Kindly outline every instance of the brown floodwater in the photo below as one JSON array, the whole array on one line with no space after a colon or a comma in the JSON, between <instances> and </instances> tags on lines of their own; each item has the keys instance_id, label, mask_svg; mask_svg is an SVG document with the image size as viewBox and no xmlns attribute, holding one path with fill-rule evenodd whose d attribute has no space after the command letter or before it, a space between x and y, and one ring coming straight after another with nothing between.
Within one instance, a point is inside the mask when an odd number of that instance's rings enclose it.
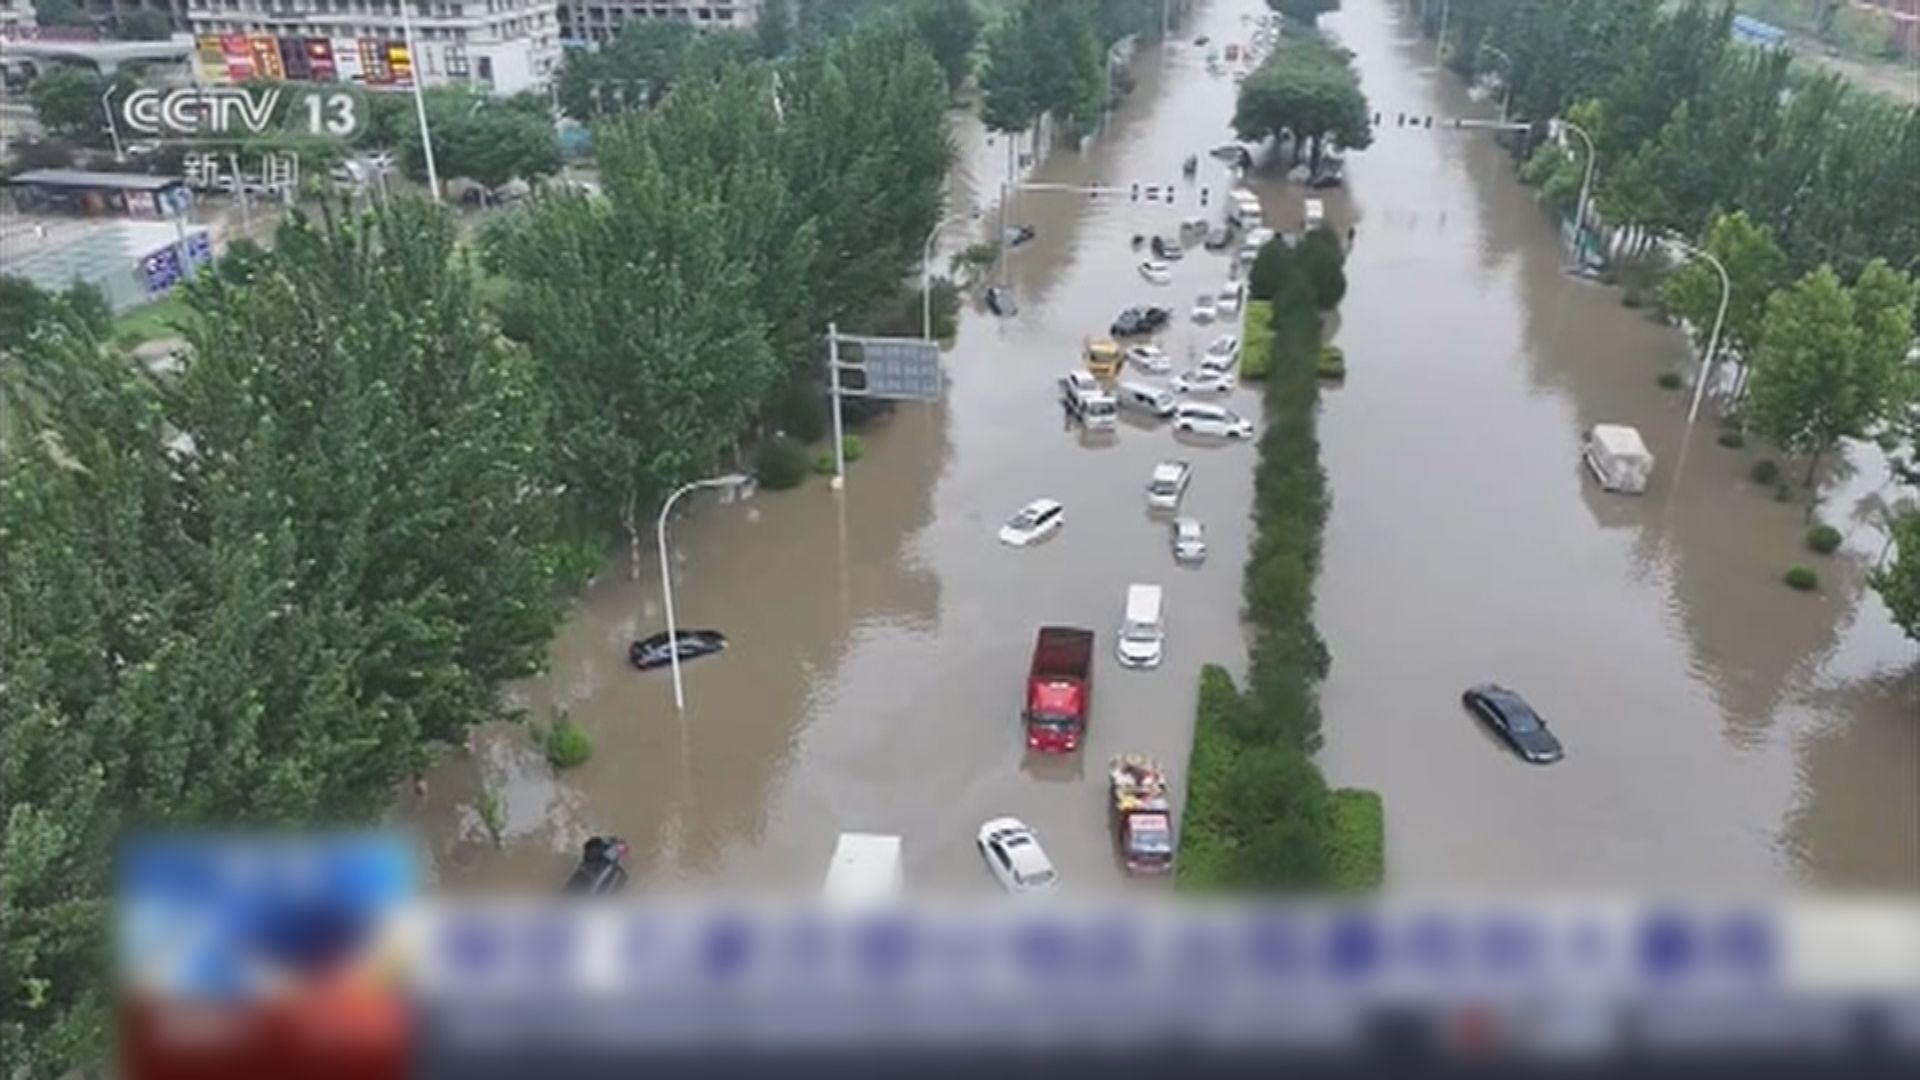
<instances>
[{"instance_id":1,"label":"brown floodwater","mask_svg":"<svg viewBox=\"0 0 1920 1080\"><path fill-rule=\"evenodd\" d=\"M1704 427L1676 472L1685 403L1653 381L1686 353L1679 335L1619 306L1615 293L1559 274L1553 227L1484 136L1390 129L1350 166L1352 190L1328 198L1331 217L1359 228L1338 335L1352 375L1326 395L1321 439L1334 494L1319 614L1336 662L1324 696L1329 776L1381 789L1388 805L1390 874L1395 884L1761 885L1792 880L1908 885L1920 880L1920 694L1915 658L1861 578L1882 544L1873 508L1894 496L1878 457L1856 451L1822 509L1849 537L1814 595L1791 593L1777 579L1799 553L1802 514L1743 481L1750 454L1716 447ZM679 625L723 629L730 649L685 667L687 711L676 714L668 675L629 669L627 642L663 628L655 552L645 550L637 580L618 564L577 598L551 649L550 673L510 689L536 722L564 707L595 739L590 763L556 775L523 727L493 725L432 772L426 797L402 811L423 830L441 880L454 887L553 889L586 834L613 831L632 843L635 878L645 886L816 889L839 831L903 835L909 890L991 890L971 840L984 819L1013 813L1036 827L1072 891L1118 887L1104 812L1104 762L1123 751L1158 755L1182 798L1199 666L1244 667L1239 585L1247 548L1253 446L1177 439L1165 426L1124 419L1116 434L1092 437L1064 422L1053 384L1122 306L1153 301L1179 313L1161 343L1179 362L1223 330L1185 317L1195 295L1227 281L1225 258L1194 251L1159 288L1137 276L1130 236L1172 230L1207 185L1217 215L1225 180L1205 149L1227 137L1236 84L1206 70L1203 51L1179 44L1135 57L1136 90L1085 148L1055 150L1028 178L1063 184L1181 184L1177 206L1046 191L1019 194L1008 217L1038 229L1007 263L1021 313L1004 321L970 308L946 357L947 400L901 407L862 430L867 449L840 494L821 481L728 504L694 495L672 530ZM1092 726L1080 755L1041 759L1025 754L1016 714L1035 627L1080 624L1099 633ZM1355 50L1376 108L1444 113L1479 110L1399 26L1385 0L1353 0L1330 23ZM1458 710L1459 689L1488 677L1525 689L1569 745L1563 764L1530 770L1505 755ZM1578 430L1600 419L1638 424L1661 461L1652 492L1638 500L1600 495L1576 468ZM951 206L967 220L941 236L942 258L988 232L1006 165L1006 144L960 116ZM1142 491L1152 465L1175 456L1196 467L1183 511L1205 521L1211 553L1200 569L1176 568ZM1111 654L1126 585L1165 585L1169 643L1158 671L1122 670ZM1043 494L1066 504L1066 527L1027 551L1001 547L994 531L1018 505ZM1254 0L1203 2L1184 36L1245 41ZM1302 192L1271 175L1259 184L1271 223L1297 228ZM485 788L503 800L504 845L492 845L476 807ZM1259 397L1239 389L1226 402L1252 416ZM1179 181L1186 155L1202 155L1197 184Z\"/></svg>"},{"instance_id":2,"label":"brown floodwater","mask_svg":"<svg viewBox=\"0 0 1920 1080\"><path fill-rule=\"evenodd\" d=\"M1709 416L1686 438L1686 394L1659 389L1655 375L1691 364L1682 335L1620 305L1618 292L1562 274L1556 230L1487 135L1442 129L1442 118L1485 114L1384 0L1356 0L1325 22L1357 54L1366 92L1387 119L1372 148L1354 159L1349 207L1358 231L1337 340L1349 358L1348 383L1324 396L1322 452L1335 495L1319 592L1319 620L1335 659L1325 690L1326 766L1333 781L1378 787L1387 800L1390 878L1402 885L1763 887L1790 882L1911 888L1920 883L1920 665L1863 578L1885 545L1881 511L1899 495L1874 448L1855 445L1827 481L1819 515L1847 535L1843 552L1826 559L1804 551L1805 506L1783 504L1745 478L1759 451L1720 448ZM1478 730L1457 703L1464 686L1493 679L1524 691L1568 747L1566 760L1549 768L1525 767ZM1659 460L1651 489L1639 498L1602 493L1578 465L1579 433L1597 421L1637 425ZM1784 569L1802 561L1820 570L1821 590L1803 595L1781 585ZM1401 111L1437 117L1433 129L1396 126Z\"/></svg>"}]
</instances>

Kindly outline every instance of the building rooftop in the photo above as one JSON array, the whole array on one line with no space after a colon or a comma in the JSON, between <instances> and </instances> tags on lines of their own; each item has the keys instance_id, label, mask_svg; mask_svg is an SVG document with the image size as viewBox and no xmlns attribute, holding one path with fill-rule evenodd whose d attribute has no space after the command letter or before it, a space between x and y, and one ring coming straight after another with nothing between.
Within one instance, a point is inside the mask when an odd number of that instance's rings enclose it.
<instances>
[{"instance_id":1,"label":"building rooftop","mask_svg":"<svg viewBox=\"0 0 1920 1080\"><path fill-rule=\"evenodd\" d=\"M132 173L102 172L61 169L39 169L19 174L7 182L17 185L46 184L59 186L109 188L129 190L155 191L183 183L182 177Z\"/></svg>"}]
</instances>

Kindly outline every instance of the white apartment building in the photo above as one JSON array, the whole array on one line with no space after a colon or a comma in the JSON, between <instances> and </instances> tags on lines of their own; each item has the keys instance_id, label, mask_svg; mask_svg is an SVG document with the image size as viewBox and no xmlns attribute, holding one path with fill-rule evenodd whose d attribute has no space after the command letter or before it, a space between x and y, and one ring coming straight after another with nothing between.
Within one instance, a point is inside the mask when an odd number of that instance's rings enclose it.
<instances>
[{"instance_id":1,"label":"white apartment building","mask_svg":"<svg viewBox=\"0 0 1920 1080\"><path fill-rule=\"evenodd\" d=\"M463 82L504 94L542 88L556 75L560 62L560 28L556 0L409 0L414 44L413 66L426 85ZM241 34L291 38L401 42L407 39L399 0L183 0L191 32L197 36Z\"/></svg>"},{"instance_id":2,"label":"white apartment building","mask_svg":"<svg viewBox=\"0 0 1920 1080\"><path fill-rule=\"evenodd\" d=\"M751 28L760 16L761 0L559 0L559 17L562 37L571 44L603 43L617 36L625 23L644 20L677 19L705 28Z\"/></svg>"}]
</instances>

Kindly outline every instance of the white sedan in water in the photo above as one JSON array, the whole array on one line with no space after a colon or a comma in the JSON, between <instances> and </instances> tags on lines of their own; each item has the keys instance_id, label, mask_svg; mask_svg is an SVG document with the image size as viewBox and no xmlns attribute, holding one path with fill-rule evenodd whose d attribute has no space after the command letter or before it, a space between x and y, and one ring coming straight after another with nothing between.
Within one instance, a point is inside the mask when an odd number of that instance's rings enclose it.
<instances>
[{"instance_id":1,"label":"white sedan in water","mask_svg":"<svg viewBox=\"0 0 1920 1080\"><path fill-rule=\"evenodd\" d=\"M1196 367L1181 373L1172 379L1172 387L1176 392L1191 394L1228 393L1236 387L1236 380L1232 372L1208 367Z\"/></svg>"},{"instance_id":2,"label":"white sedan in water","mask_svg":"<svg viewBox=\"0 0 1920 1080\"><path fill-rule=\"evenodd\" d=\"M977 846L984 860L1004 889L1013 894L1047 894L1059 891L1058 875L1031 828L1016 818L1002 817L985 822L978 831Z\"/></svg>"},{"instance_id":3,"label":"white sedan in water","mask_svg":"<svg viewBox=\"0 0 1920 1080\"><path fill-rule=\"evenodd\" d=\"M1125 350L1125 357L1128 363L1145 372L1152 374L1168 374L1172 368L1171 360L1162 349L1151 345L1132 345Z\"/></svg>"},{"instance_id":4,"label":"white sedan in water","mask_svg":"<svg viewBox=\"0 0 1920 1080\"><path fill-rule=\"evenodd\" d=\"M1158 260L1147 260L1140 263L1138 267L1140 273L1149 283L1165 285L1171 282L1171 268L1167 262Z\"/></svg>"},{"instance_id":5,"label":"white sedan in water","mask_svg":"<svg viewBox=\"0 0 1920 1080\"><path fill-rule=\"evenodd\" d=\"M1018 547L1028 546L1057 532L1064 525L1064 509L1058 501L1042 497L1027 504L1003 525L997 536L1002 543Z\"/></svg>"}]
</instances>

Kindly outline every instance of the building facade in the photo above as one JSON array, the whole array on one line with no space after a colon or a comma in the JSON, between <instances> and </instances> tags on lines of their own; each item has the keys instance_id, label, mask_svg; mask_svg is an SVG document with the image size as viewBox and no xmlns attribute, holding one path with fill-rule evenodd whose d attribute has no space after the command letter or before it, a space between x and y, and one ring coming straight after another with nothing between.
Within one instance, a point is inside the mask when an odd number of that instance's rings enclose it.
<instances>
[{"instance_id":1,"label":"building facade","mask_svg":"<svg viewBox=\"0 0 1920 1080\"><path fill-rule=\"evenodd\" d=\"M203 66L212 75L224 64L233 82L249 77L359 80L371 85L408 83L416 73L426 85L460 83L503 94L543 88L556 73L560 60L560 30L556 0L409 0L414 48L408 53L400 0L178 0L184 4L188 27L199 43ZM277 46L259 46L262 41L278 41Z\"/></svg>"},{"instance_id":2,"label":"building facade","mask_svg":"<svg viewBox=\"0 0 1920 1080\"><path fill-rule=\"evenodd\" d=\"M762 0L559 0L559 17L562 37L571 44L601 44L616 37L625 25L632 22L652 20L682 20L703 28L750 28L758 21Z\"/></svg>"}]
</instances>

